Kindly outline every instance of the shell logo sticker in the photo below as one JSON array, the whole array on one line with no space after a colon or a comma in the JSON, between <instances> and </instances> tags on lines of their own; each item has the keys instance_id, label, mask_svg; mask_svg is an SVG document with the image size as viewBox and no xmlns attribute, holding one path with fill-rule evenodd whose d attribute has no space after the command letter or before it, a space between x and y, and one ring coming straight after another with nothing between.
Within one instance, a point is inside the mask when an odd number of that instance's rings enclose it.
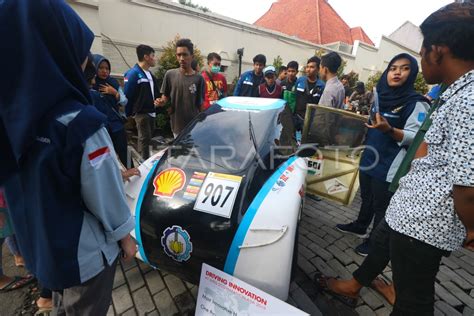
<instances>
[{"instance_id":1,"label":"shell logo sticker","mask_svg":"<svg viewBox=\"0 0 474 316\"><path fill-rule=\"evenodd\" d=\"M153 194L156 196L168 198L172 198L175 193L183 189L186 181L186 176L183 170L176 168L170 168L160 172L155 178L153 182L153 185L155 189Z\"/></svg>"},{"instance_id":2,"label":"shell logo sticker","mask_svg":"<svg viewBox=\"0 0 474 316\"><path fill-rule=\"evenodd\" d=\"M189 233L181 227L176 225L174 225L165 229L161 238L161 244L166 254L174 260L180 262L186 261L190 259L193 248Z\"/></svg>"}]
</instances>

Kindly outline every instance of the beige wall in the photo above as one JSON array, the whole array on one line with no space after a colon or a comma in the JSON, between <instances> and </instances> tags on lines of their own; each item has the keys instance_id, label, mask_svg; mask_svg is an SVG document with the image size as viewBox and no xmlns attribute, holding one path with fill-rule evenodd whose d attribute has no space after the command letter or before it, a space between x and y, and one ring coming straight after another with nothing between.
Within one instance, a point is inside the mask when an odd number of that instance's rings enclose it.
<instances>
[{"instance_id":1,"label":"beige wall","mask_svg":"<svg viewBox=\"0 0 474 316\"><path fill-rule=\"evenodd\" d=\"M92 29L96 35L96 41L92 49L94 53L101 53L111 60L113 74L122 74L136 62L135 47L139 44L146 44L155 48L159 54L159 49L178 34L182 37L190 38L205 56L210 52L224 52L228 59L226 62L230 65L226 74L228 81L232 81L238 74L238 57L236 53L238 48L245 47L242 71L250 70L252 66L252 58L259 53L266 54L268 64L272 63L274 58L280 55L285 63L295 59L301 65L305 64L307 59L317 50L325 47L279 33L217 15L204 13L200 11L163 0L85 0L77 1L69 0L73 7ZM386 43L383 37L380 50L361 43L356 43L352 54L339 52L347 62L345 73L353 70L360 73L360 79L365 81L373 69L383 69L383 60L389 59L402 48L392 43Z\"/></svg>"},{"instance_id":2,"label":"beige wall","mask_svg":"<svg viewBox=\"0 0 474 316\"><path fill-rule=\"evenodd\" d=\"M95 39L92 46L91 50L94 52L102 52L101 25L99 15L99 0L84 0L76 1L68 0L68 2L89 27L93 31L95 35Z\"/></svg>"}]
</instances>

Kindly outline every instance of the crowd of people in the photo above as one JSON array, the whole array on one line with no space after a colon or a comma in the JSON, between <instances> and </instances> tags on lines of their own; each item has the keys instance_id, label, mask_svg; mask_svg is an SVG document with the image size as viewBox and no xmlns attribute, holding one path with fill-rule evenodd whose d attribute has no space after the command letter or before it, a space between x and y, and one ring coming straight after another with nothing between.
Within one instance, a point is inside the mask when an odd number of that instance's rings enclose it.
<instances>
[{"instance_id":1,"label":"crowd of people","mask_svg":"<svg viewBox=\"0 0 474 316\"><path fill-rule=\"evenodd\" d=\"M139 172L128 157L125 124L127 117L133 117L138 131L138 150L144 160L149 158L157 108L167 107L174 138L198 115L229 94L226 78L221 72L221 57L214 52L207 55L207 65L200 71L194 57L194 46L190 39L179 39L176 44L176 56L179 68L166 71L161 87L151 70L156 64L154 48L140 44L136 49L138 63L124 74L124 88L111 75L112 65L106 57L89 53L95 36L74 11L63 1L42 0L23 2L7 0L0 3L0 20L16 32L0 27L0 38L12 48L1 52L0 67L4 73L0 98L0 143L2 155L0 174L0 246L6 241L18 266L26 266L31 273L24 277L6 276L0 268L0 292L20 288L37 278L42 288L42 297L37 303L40 308L53 309L55 315L105 315L109 307L116 265L119 258L131 260L138 248L130 233L136 225L126 202L123 183ZM391 60L377 85L376 94L366 90L363 82L358 82L353 92L346 77L338 78L337 72L342 62L340 54L331 52L321 57L310 57L305 66L305 74L298 77L299 65L295 60L277 69L260 53L253 58L253 68L241 75L233 92L234 96L285 99L292 112L296 130L302 130L307 104L318 104L370 115L359 175L362 203L358 217L354 222L336 225L340 231L366 238L355 250L366 259L349 280L339 280L316 273L314 285L353 306L363 286L372 286L394 304L393 315L433 315L435 277L442 258L461 247L474 249L474 49L474 3L468 2L449 5L430 15L420 26L424 39L420 55L423 74L428 84L441 84L435 97L428 99L415 91L414 84L419 71L417 59L407 53L399 54ZM378 277L390 260L392 264L393 284L387 284ZM21 66L10 61L22 59ZM374 228L367 234L371 221Z\"/></svg>"}]
</instances>

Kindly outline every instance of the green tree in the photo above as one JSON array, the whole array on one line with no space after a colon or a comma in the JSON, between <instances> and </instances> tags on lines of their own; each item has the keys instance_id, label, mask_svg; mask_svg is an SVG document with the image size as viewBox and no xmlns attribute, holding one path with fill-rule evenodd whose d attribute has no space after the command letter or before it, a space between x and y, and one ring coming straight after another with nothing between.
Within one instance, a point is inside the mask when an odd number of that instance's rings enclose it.
<instances>
[{"instance_id":1,"label":"green tree","mask_svg":"<svg viewBox=\"0 0 474 316\"><path fill-rule=\"evenodd\" d=\"M351 87L355 87L356 84L359 80L359 74L353 71L351 71L346 75L348 78L349 86ZM342 76L338 78L341 79Z\"/></svg>"},{"instance_id":2,"label":"green tree","mask_svg":"<svg viewBox=\"0 0 474 316\"><path fill-rule=\"evenodd\" d=\"M339 78L343 75L345 67L346 67L347 63L348 62L341 57L342 61L340 66L337 71L337 75Z\"/></svg>"},{"instance_id":3,"label":"green tree","mask_svg":"<svg viewBox=\"0 0 474 316\"><path fill-rule=\"evenodd\" d=\"M210 9L204 6L199 5L194 3L190 0L179 0L179 3L182 5L188 6L193 8L198 9L204 12L211 12Z\"/></svg>"},{"instance_id":4,"label":"green tree","mask_svg":"<svg viewBox=\"0 0 474 316\"><path fill-rule=\"evenodd\" d=\"M325 54L328 52L325 49L321 48L316 50L314 55L320 58Z\"/></svg>"},{"instance_id":5,"label":"green tree","mask_svg":"<svg viewBox=\"0 0 474 316\"><path fill-rule=\"evenodd\" d=\"M280 68L283 64L283 61L280 55L278 55L275 59L274 57L273 63L272 65L274 66L277 72L278 72Z\"/></svg>"},{"instance_id":6,"label":"green tree","mask_svg":"<svg viewBox=\"0 0 474 316\"><path fill-rule=\"evenodd\" d=\"M368 91L372 91L373 89L377 84L381 77L382 73L383 72L379 71L373 74L369 77L365 86Z\"/></svg>"},{"instance_id":7,"label":"green tree","mask_svg":"<svg viewBox=\"0 0 474 316\"><path fill-rule=\"evenodd\" d=\"M429 87L424 78L422 74L423 73L418 73L417 76L414 86L416 91L421 94L424 95L428 92L429 88Z\"/></svg>"}]
</instances>

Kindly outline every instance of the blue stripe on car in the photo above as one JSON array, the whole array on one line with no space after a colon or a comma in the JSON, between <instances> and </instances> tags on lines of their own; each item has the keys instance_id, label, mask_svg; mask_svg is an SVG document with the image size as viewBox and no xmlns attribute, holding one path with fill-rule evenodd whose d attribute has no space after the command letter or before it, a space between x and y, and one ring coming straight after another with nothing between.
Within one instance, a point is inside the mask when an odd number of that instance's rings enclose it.
<instances>
[{"instance_id":1,"label":"blue stripe on car","mask_svg":"<svg viewBox=\"0 0 474 316\"><path fill-rule=\"evenodd\" d=\"M136 206L135 213L135 233L136 239L138 246L140 255L145 263L150 264L146 256L144 251L141 237L140 222L140 214L142 203L148 187L150 180L153 175L156 168L159 162L159 158L154 164L143 183L139 196Z\"/></svg>"},{"instance_id":2,"label":"blue stripe on car","mask_svg":"<svg viewBox=\"0 0 474 316\"><path fill-rule=\"evenodd\" d=\"M264 200L270 192L273 186L278 180L283 173L298 157L291 157L268 179L252 202L244 216L239 226L235 235L226 259L224 270L227 274L233 275L240 252L240 246L242 245L248 230L257 212Z\"/></svg>"}]
</instances>

